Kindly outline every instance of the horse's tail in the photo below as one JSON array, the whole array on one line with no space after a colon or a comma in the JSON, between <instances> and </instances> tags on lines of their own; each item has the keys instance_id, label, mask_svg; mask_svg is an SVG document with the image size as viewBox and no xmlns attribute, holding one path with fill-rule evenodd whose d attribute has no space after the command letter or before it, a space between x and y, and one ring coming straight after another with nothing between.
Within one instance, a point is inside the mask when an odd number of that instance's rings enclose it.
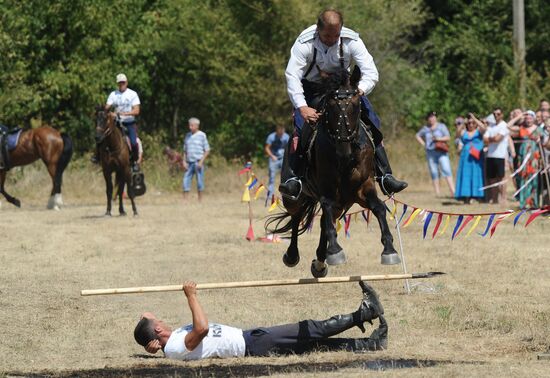
<instances>
[{"instance_id":1,"label":"horse's tail","mask_svg":"<svg viewBox=\"0 0 550 378\"><path fill-rule=\"evenodd\" d=\"M291 214L287 211L270 217L269 217L265 224L265 228L268 233L279 234L287 233L292 231L292 221L290 219L284 224L282 224L287 218L291 218ZM309 228L312 223L314 218L318 211L318 204L315 200L308 198L303 203L299 211L301 215L300 220L300 225L298 231L298 235L305 233Z\"/></svg>"},{"instance_id":2,"label":"horse's tail","mask_svg":"<svg viewBox=\"0 0 550 378\"><path fill-rule=\"evenodd\" d=\"M59 160L57 164L56 171L54 179L56 191L56 193L61 193L62 176L64 171L68 165L71 159L73 152L73 143L70 137L65 133L60 133L63 141L63 149Z\"/></svg>"}]
</instances>

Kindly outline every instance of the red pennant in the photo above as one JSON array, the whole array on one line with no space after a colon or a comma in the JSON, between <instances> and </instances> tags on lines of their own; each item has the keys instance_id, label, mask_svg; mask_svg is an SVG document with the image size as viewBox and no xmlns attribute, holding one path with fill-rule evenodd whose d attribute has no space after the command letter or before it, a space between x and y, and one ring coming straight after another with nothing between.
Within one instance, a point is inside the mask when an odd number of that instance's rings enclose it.
<instances>
[{"instance_id":1,"label":"red pennant","mask_svg":"<svg viewBox=\"0 0 550 378\"><path fill-rule=\"evenodd\" d=\"M435 238L435 234L436 235L441 223L443 218L443 214L441 212L438 216L436 224L433 231L432 238L433 239Z\"/></svg>"},{"instance_id":2,"label":"red pennant","mask_svg":"<svg viewBox=\"0 0 550 378\"><path fill-rule=\"evenodd\" d=\"M247 172L250 172L251 170L251 168L249 167L248 167L241 169L238 173L238 175L241 175Z\"/></svg>"},{"instance_id":3,"label":"red pennant","mask_svg":"<svg viewBox=\"0 0 550 378\"><path fill-rule=\"evenodd\" d=\"M246 239L249 241L253 241L255 238L253 230L252 225L249 225L249 227L246 235Z\"/></svg>"},{"instance_id":4,"label":"red pennant","mask_svg":"<svg viewBox=\"0 0 550 378\"><path fill-rule=\"evenodd\" d=\"M466 226L474 217L473 215L468 215L467 217L462 224L456 234L455 237L459 235Z\"/></svg>"},{"instance_id":5,"label":"red pennant","mask_svg":"<svg viewBox=\"0 0 550 378\"><path fill-rule=\"evenodd\" d=\"M550 211L550 208L544 208L546 209L541 209L534 212L530 215L526 223L525 222L525 227L526 227L536 218L540 215Z\"/></svg>"}]
</instances>

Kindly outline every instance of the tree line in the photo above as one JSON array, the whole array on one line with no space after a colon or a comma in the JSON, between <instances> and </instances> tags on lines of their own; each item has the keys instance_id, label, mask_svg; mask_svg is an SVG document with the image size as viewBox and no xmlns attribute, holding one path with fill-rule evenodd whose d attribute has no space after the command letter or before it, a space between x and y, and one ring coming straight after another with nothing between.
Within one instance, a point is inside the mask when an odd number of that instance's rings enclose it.
<instances>
[{"instance_id":1,"label":"tree line","mask_svg":"<svg viewBox=\"0 0 550 378\"><path fill-rule=\"evenodd\" d=\"M452 0L445 2L430 0L311 1L287 0L129 0L114 2L103 0L0 0L0 124L27 126L46 123L71 134L78 152L90 151L93 145L94 107L105 102L109 92L114 89L116 73L123 72L129 77L129 86L139 93L142 104L139 131L159 136L166 144L180 144L189 116L201 118L203 129L210 135L215 150L228 158L260 153L266 134L277 124L291 125L291 106L286 93L284 71L292 43L302 30L315 22L318 13L330 4L343 11L345 24L361 34L380 71L380 81L370 98L382 118L385 134L394 135L408 128L418 128L427 110L434 109L448 117L467 112L485 112L495 103L507 108L518 104L512 48L512 6L510 0ZM543 0L532 0L526 3L527 81L527 100L533 103L549 95L548 72L550 26L546 19L550 11L550 4Z\"/></svg>"}]
</instances>

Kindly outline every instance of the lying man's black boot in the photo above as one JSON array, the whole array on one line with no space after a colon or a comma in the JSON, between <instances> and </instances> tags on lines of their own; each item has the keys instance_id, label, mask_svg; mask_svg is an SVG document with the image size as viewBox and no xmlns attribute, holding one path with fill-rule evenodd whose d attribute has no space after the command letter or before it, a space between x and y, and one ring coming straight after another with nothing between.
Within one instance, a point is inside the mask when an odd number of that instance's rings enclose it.
<instances>
[{"instance_id":1,"label":"lying man's black boot","mask_svg":"<svg viewBox=\"0 0 550 378\"><path fill-rule=\"evenodd\" d=\"M385 195L389 195L400 192L405 189L409 185L406 182L398 180L392 176L392 172L387 155L385 151L384 146L381 144L375 148L375 158L377 174L377 181L379 184L382 191Z\"/></svg>"},{"instance_id":2,"label":"lying man's black boot","mask_svg":"<svg viewBox=\"0 0 550 378\"><path fill-rule=\"evenodd\" d=\"M372 324L372 320L373 320L384 314L384 310L382 305L378 298L378 296L374 289L364 281L359 282L361 288L363 292L363 299L359 308L354 314L357 323L359 328L365 333L365 330L363 324L364 322L368 322Z\"/></svg>"},{"instance_id":3,"label":"lying man's black boot","mask_svg":"<svg viewBox=\"0 0 550 378\"><path fill-rule=\"evenodd\" d=\"M375 351L387 349L388 345L388 328L387 323L383 315L379 315L380 324L378 328L374 330L368 338L356 339L355 338L354 343L352 346L352 350L356 352Z\"/></svg>"}]
</instances>

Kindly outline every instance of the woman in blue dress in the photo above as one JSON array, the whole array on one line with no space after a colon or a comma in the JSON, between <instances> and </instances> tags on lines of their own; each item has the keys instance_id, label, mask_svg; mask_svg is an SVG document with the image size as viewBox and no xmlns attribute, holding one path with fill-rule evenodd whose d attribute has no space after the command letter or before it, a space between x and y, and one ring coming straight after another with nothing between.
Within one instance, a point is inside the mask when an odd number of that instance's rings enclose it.
<instances>
[{"instance_id":1,"label":"woman in blue dress","mask_svg":"<svg viewBox=\"0 0 550 378\"><path fill-rule=\"evenodd\" d=\"M457 131L457 133L462 143L459 147L460 157L456 178L456 185L455 198L463 201L467 204L471 203L472 199L480 200L484 198L484 191L479 188L484 187L483 160L483 134L487 127L471 113L469 113L466 125L460 125Z\"/></svg>"}]
</instances>

